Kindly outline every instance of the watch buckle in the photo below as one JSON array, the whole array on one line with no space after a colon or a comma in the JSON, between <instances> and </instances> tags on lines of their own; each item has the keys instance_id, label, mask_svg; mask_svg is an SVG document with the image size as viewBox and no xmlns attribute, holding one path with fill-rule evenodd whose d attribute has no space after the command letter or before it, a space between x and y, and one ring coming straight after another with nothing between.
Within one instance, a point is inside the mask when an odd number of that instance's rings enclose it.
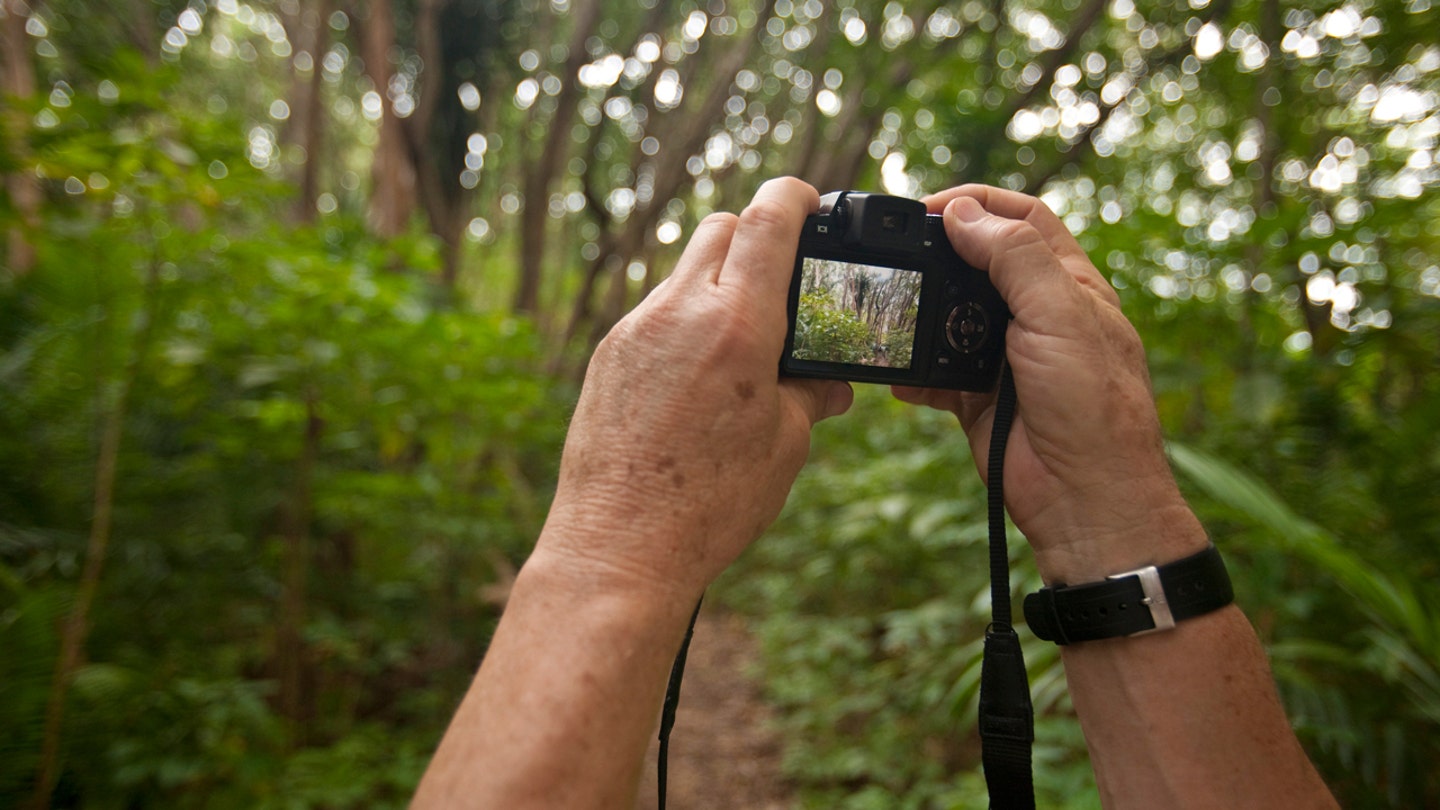
<instances>
[{"instance_id":1,"label":"watch buckle","mask_svg":"<svg viewBox=\"0 0 1440 810\"><path fill-rule=\"evenodd\" d=\"M1141 603L1149 609L1154 627L1129 634L1130 637L1169 630L1175 627L1175 621L1166 597L1165 591L1157 567L1153 565L1138 569L1108 576L1107 580L1118 580L1133 576L1138 577L1144 594Z\"/></svg>"}]
</instances>

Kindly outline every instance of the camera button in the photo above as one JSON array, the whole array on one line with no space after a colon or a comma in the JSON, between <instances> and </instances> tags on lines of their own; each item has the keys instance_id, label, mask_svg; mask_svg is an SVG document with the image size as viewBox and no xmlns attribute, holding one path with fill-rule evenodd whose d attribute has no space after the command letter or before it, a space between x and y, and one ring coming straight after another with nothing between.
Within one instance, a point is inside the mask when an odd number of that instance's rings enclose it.
<instances>
[{"instance_id":1,"label":"camera button","mask_svg":"<svg viewBox=\"0 0 1440 810\"><path fill-rule=\"evenodd\" d=\"M963 354L971 354L979 350L987 343L989 335L989 319L983 308L972 302L968 302L952 308L946 320L945 331L946 340L954 350Z\"/></svg>"}]
</instances>

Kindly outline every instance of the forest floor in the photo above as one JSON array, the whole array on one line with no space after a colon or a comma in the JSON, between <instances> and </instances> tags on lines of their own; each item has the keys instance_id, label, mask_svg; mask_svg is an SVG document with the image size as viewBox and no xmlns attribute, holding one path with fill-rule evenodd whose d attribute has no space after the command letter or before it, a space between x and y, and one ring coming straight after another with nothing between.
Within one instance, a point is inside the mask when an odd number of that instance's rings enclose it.
<instances>
[{"instance_id":1,"label":"forest floor","mask_svg":"<svg viewBox=\"0 0 1440 810\"><path fill-rule=\"evenodd\" d=\"M781 743L773 728L773 710L764 702L756 671L758 646L740 617L720 609L705 608L698 619L689 653L669 753L667 807L679 810L786 810L795 806L791 790L780 774ZM653 810L656 806L656 743L652 742L636 810Z\"/></svg>"}]
</instances>

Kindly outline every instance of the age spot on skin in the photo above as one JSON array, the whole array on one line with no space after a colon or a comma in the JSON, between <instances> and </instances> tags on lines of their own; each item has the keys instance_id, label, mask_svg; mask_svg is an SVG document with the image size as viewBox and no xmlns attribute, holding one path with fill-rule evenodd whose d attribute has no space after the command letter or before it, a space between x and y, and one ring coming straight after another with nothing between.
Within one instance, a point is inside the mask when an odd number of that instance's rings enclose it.
<instances>
[{"instance_id":1,"label":"age spot on skin","mask_svg":"<svg viewBox=\"0 0 1440 810\"><path fill-rule=\"evenodd\" d=\"M735 391L738 397L743 400L748 400L753 399L756 393L755 385L748 381L743 381L736 384Z\"/></svg>"},{"instance_id":2,"label":"age spot on skin","mask_svg":"<svg viewBox=\"0 0 1440 810\"><path fill-rule=\"evenodd\" d=\"M677 462L676 458L672 456L665 456L660 459L657 465L657 471L662 473L671 472L670 479L673 485L677 488L683 487L686 479L682 473L676 470Z\"/></svg>"}]
</instances>

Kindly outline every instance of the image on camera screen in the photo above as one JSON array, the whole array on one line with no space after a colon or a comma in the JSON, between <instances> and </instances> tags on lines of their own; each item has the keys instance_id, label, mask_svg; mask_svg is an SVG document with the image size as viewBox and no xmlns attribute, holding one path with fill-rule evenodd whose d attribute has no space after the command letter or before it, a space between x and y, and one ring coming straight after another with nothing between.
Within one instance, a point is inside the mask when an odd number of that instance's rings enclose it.
<instances>
[{"instance_id":1,"label":"image on camera screen","mask_svg":"<svg viewBox=\"0 0 1440 810\"><path fill-rule=\"evenodd\" d=\"M919 271L805 257L803 261L800 294L795 324L792 358L796 360L851 364L882 368L907 369L911 366L922 275Z\"/></svg>"}]
</instances>

